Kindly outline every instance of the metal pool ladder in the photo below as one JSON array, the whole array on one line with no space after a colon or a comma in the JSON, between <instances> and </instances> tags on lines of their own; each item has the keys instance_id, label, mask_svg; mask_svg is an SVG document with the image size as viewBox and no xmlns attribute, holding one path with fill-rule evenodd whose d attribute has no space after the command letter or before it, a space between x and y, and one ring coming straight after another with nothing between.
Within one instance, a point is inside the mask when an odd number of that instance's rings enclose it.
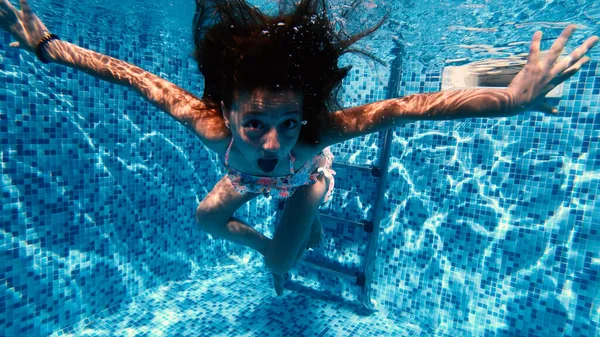
<instances>
[{"instance_id":1,"label":"metal pool ladder","mask_svg":"<svg viewBox=\"0 0 600 337\"><path fill-rule=\"evenodd\" d=\"M375 266L377 249L380 230L380 223L387 177L391 139L393 134L393 130L386 130L384 137L384 144L380 152L380 166L363 166L344 163L334 163L334 168L342 166L350 167L362 170L370 170L372 176L378 179L376 185L375 199L371 219L359 221L338 218L338 217L323 213L320 214L323 219L341 220L350 226L356 226L362 228L365 232L369 234L366 246L365 256L358 270L353 270L346 267L338 267L325 263L308 260L303 257L298 263L307 267L321 271L325 273L355 282L357 286L361 287L360 297L360 301L363 307L369 311L375 311L371 298L371 290L370 286Z\"/></svg>"},{"instance_id":2,"label":"metal pool ladder","mask_svg":"<svg viewBox=\"0 0 600 337\"><path fill-rule=\"evenodd\" d=\"M350 226L356 226L360 227L369 234L364 258L358 270L353 270L347 267L343 267L330 263L309 260L304 257L297 263L301 265L320 271L336 277L349 280L361 288L359 300L364 308L370 312L376 311L371 298L371 283L375 266L380 230L380 224L383 207L385 190L387 182L391 146L393 134L393 129L383 130L383 143L379 155L379 166L355 165L346 163L334 162L333 168L340 167L362 170L369 170L373 177L377 178L375 196L371 218L360 221L339 218L325 213L320 213L322 219L340 220ZM400 80L403 51L401 47L397 56L392 62L390 77L387 94L388 98L397 97ZM284 203L282 201L278 207L279 211L283 209ZM277 218L281 217L280 211Z\"/></svg>"}]
</instances>

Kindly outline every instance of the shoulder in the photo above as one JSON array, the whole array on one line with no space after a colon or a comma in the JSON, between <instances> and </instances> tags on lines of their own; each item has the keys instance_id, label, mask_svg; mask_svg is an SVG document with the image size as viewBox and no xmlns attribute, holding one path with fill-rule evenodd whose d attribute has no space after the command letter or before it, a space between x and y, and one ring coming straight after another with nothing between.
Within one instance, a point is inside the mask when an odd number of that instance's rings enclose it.
<instances>
[{"instance_id":1,"label":"shoulder","mask_svg":"<svg viewBox=\"0 0 600 337\"><path fill-rule=\"evenodd\" d=\"M226 126L220 109L207 107L206 105L201 104L199 105L188 105L189 113L194 116L188 120L191 120L186 126L193 131L208 148L220 154L224 153L231 139L231 132Z\"/></svg>"}]
</instances>

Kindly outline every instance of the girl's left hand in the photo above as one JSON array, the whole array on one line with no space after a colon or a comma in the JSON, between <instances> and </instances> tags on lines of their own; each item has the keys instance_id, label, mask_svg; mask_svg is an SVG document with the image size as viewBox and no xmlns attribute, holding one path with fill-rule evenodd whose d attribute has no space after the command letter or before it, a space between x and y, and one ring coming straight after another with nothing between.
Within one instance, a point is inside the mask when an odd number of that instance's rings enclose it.
<instances>
[{"instance_id":1,"label":"girl's left hand","mask_svg":"<svg viewBox=\"0 0 600 337\"><path fill-rule=\"evenodd\" d=\"M542 33L538 31L534 35L530 45L530 52L525 66L515 77L507 88L513 93L515 100L515 106L519 112L526 110L533 110L556 114L558 110L542 102L545 95L555 87L569 78L579 70L583 64L589 61L589 57L584 56L599 40L598 36L593 36L587 39L582 45L577 48L568 56L560 60L558 58L563 50L568 39L576 28L574 24L565 28L561 34L553 44L547 54L542 57L540 55L540 44Z\"/></svg>"},{"instance_id":2,"label":"girl's left hand","mask_svg":"<svg viewBox=\"0 0 600 337\"><path fill-rule=\"evenodd\" d=\"M48 30L41 20L34 13L26 0L20 0L20 10L18 10L7 0L0 0L0 28L10 33L17 41L10 44L11 47L21 48L30 52L34 52L40 40L48 34Z\"/></svg>"}]
</instances>

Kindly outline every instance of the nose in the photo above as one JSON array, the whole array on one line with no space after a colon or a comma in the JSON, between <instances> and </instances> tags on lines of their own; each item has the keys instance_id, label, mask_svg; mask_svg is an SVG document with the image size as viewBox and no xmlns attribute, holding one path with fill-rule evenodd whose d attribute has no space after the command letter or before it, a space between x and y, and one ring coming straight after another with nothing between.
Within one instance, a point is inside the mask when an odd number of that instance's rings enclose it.
<instances>
[{"instance_id":1,"label":"nose","mask_svg":"<svg viewBox=\"0 0 600 337\"><path fill-rule=\"evenodd\" d=\"M272 128L266 133L265 134L263 139L264 139L263 145L262 147L264 151L268 153L272 153L274 157L279 150L281 146L278 133L276 129Z\"/></svg>"}]
</instances>

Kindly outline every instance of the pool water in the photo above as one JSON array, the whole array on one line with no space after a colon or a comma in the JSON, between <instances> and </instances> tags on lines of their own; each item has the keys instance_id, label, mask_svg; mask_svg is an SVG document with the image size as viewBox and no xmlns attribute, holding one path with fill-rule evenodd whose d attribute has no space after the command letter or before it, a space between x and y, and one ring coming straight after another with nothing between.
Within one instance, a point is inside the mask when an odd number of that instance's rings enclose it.
<instances>
[{"instance_id":1,"label":"pool water","mask_svg":"<svg viewBox=\"0 0 600 337\"><path fill-rule=\"evenodd\" d=\"M393 130L383 204L375 210L377 180L367 167L381 165L384 134L374 134L334 146L336 186L331 203L322 207L325 247L306 252L306 259L325 262L347 270L362 269L371 234L353 224L380 215L375 272L368 286L373 313L361 305L361 288L354 281L299 264L290 274L283 297L276 297L260 255L244 247L214 238L195 227L194 210L224 172L217 155L204 147L191 132L126 88L115 86L63 66L42 64L32 55L9 48L10 35L0 34L0 119L2 171L2 210L0 214L0 336L597 336L600 317L600 200L596 197L600 188L600 47L589 54L592 60L564 85L557 117L530 111L514 118L482 118L440 122L418 121ZM355 15L356 22L339 22L355 30L390 11L388 23L358 45L386 64L351 53L341 61L354 65L339 96L346 107L416 93L440 91L443 67L492 58L509 58L526 52L533 32L543 30L545 50L569 22L581 26L566 47L570 52L588 36L600 34L600 3L596 1L409 1L367 1ZM135 64L199 95L204 83L192 58L191 23L195 1L31 0L31 5L50 30L64 40ZM270 237L275 227L278 206L275 200L261 197L242 207L236 214ZM343 11L349 1L336 1L331 12ZM273 2L254 2L266 11L277 9Z\"/></svg>"}]
</instances>

